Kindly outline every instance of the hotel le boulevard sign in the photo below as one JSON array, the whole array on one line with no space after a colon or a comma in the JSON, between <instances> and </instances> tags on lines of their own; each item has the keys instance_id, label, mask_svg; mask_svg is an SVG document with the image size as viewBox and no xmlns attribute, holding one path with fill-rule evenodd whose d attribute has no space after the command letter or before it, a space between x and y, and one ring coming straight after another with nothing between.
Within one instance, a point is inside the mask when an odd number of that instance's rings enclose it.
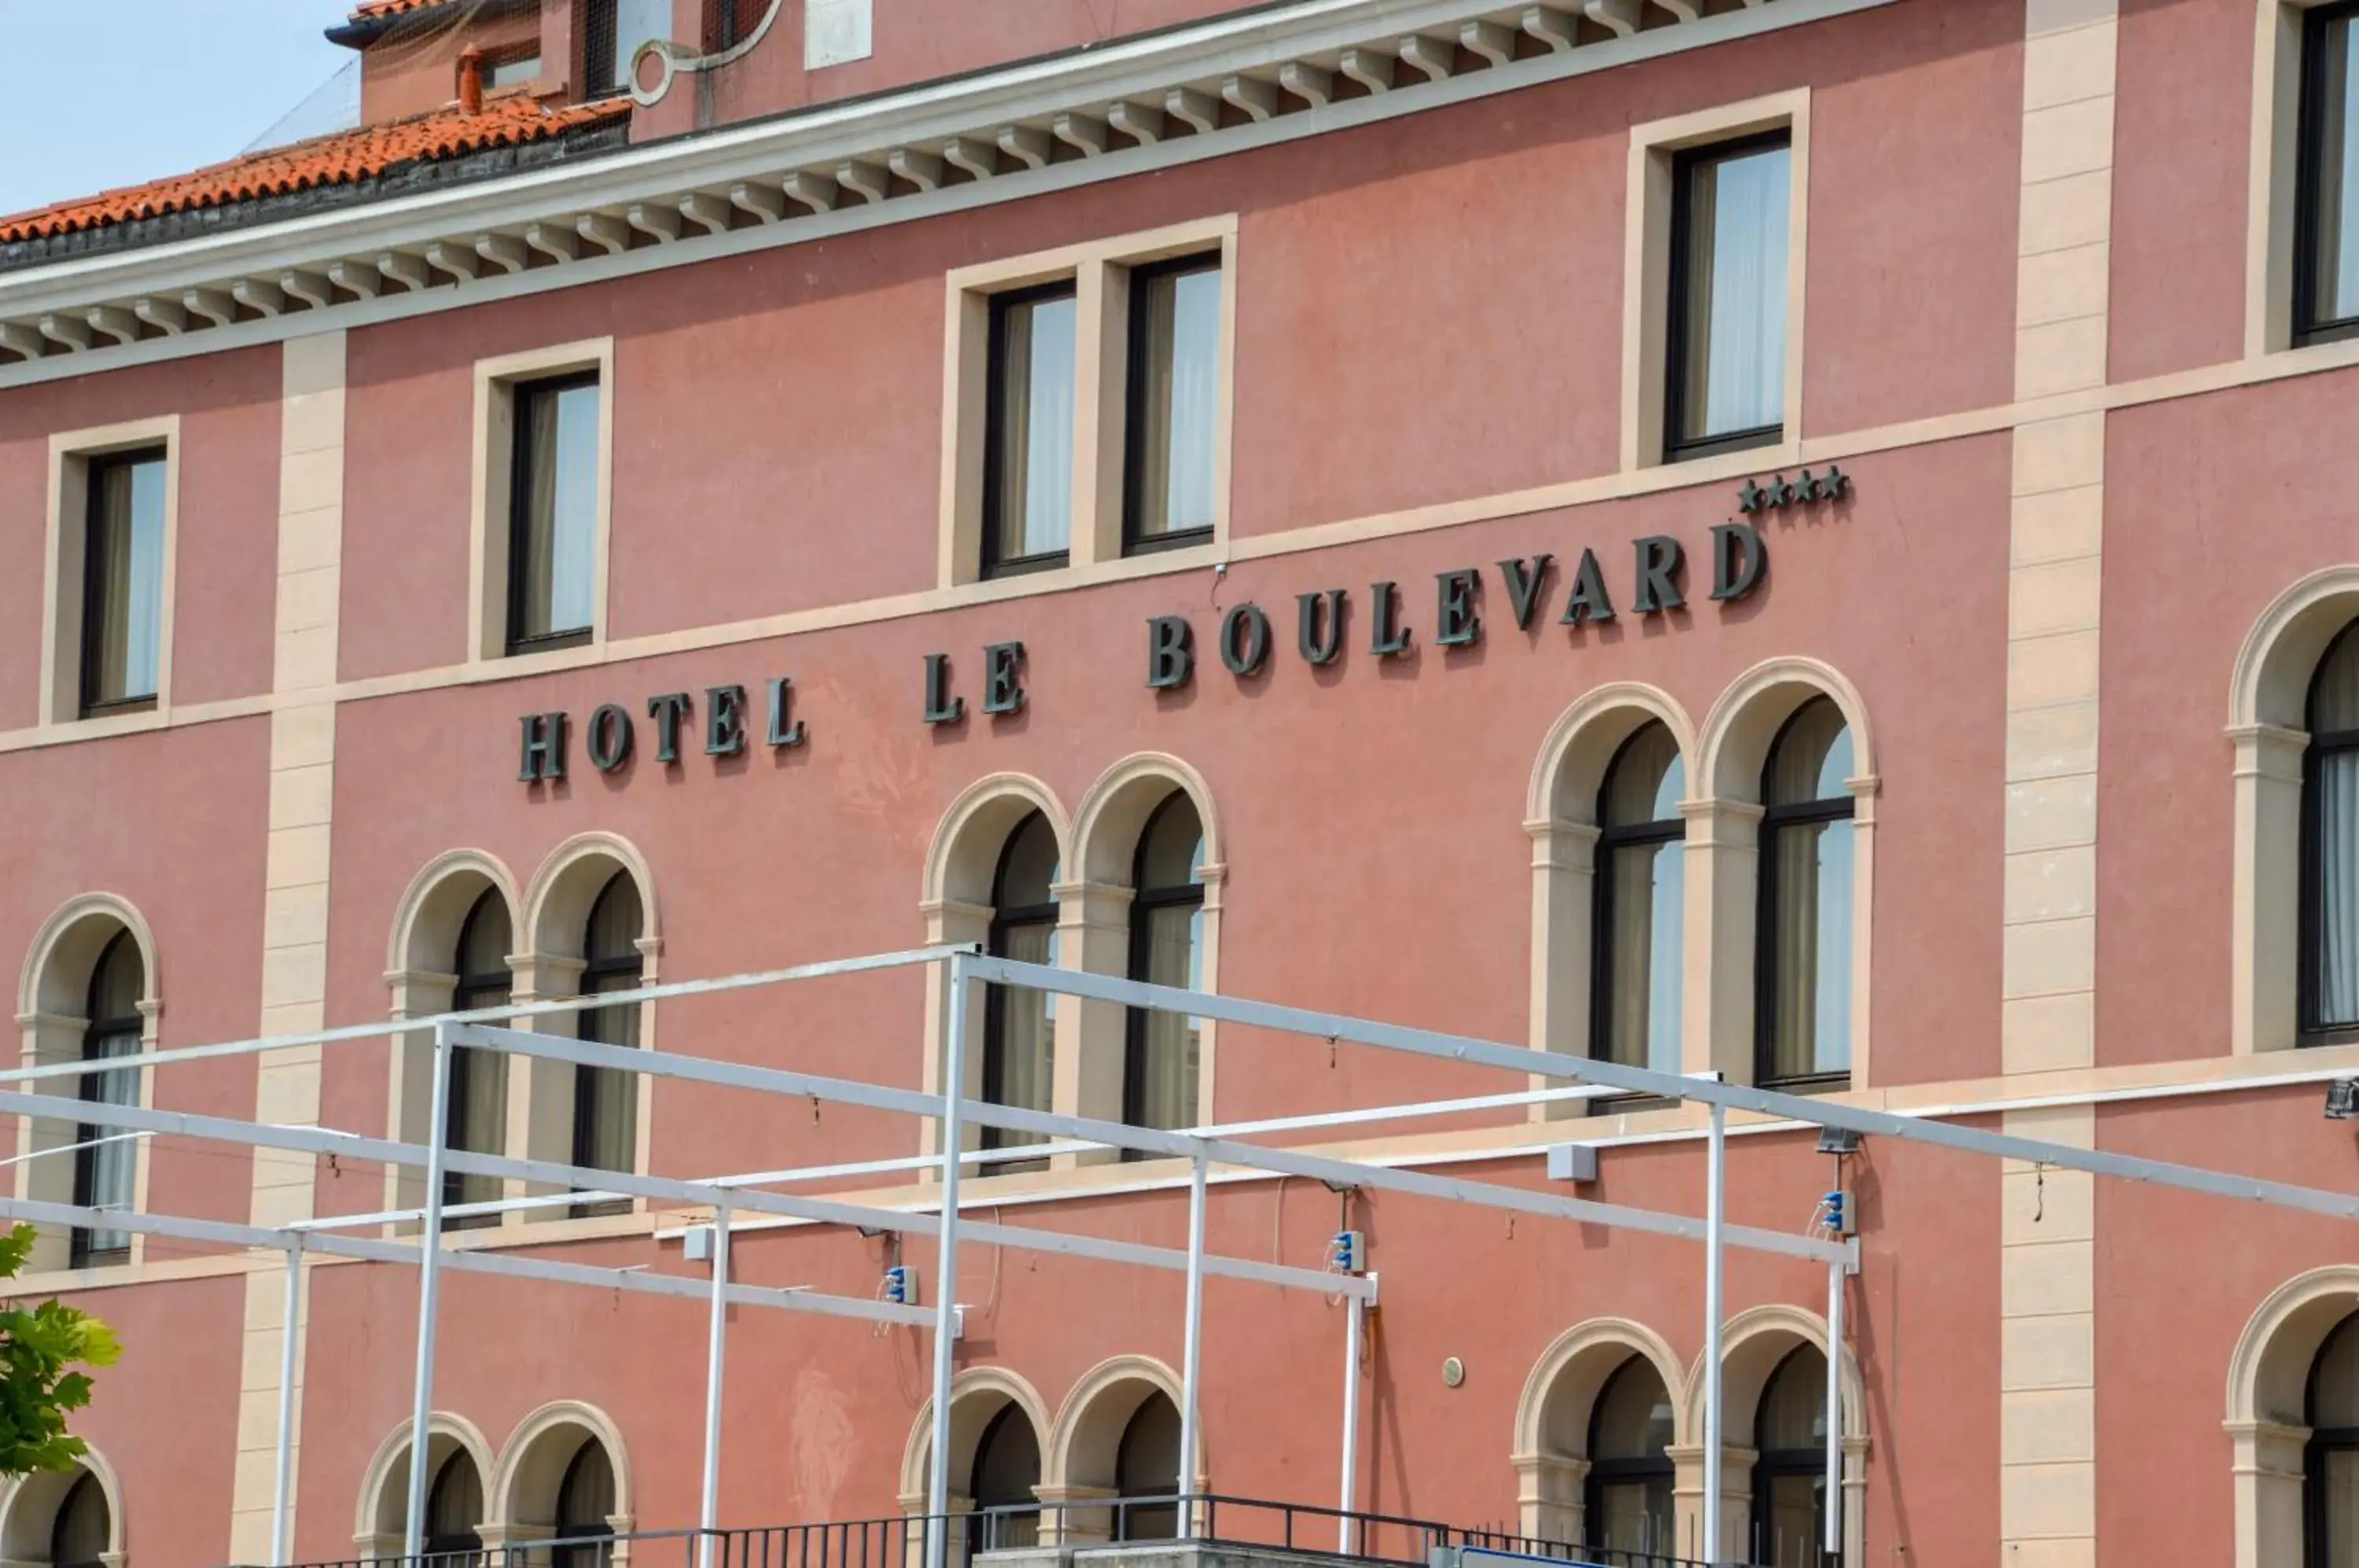
<instances>
[{"instance_id":1,"label":"hotel le boulevard sign","mask_svg":"<svg viewBox=\"0 0 2359 1568\"><path fill-rule=\"evenodd\" d=\"M1761 585L1768 566L1768 546L1755 524L1741 517L1712 526L1706 561L1692 564L1680 540L1665 534L1636 539L1619 572L1611 572L1588 548L1568 570L1549 552L1501 561L1494 567L1505 611L1520 631L1548 619L1567 627L1611 624L1625 613L1645 618L1682 608L1706 576L1711 602L1743 601ZM799 747L810 738L806 722L795 715L791 679L777 675L757 691L734 684L653 695L639 712L612 702L593 709L580 728L582 753L596 771L610 775L629 767L637 752L642 717L651 733L655 762L674 766L691 745L712 758L742 755L757 744L776 752ZM1270 611L1250 601L1232 606L1202 629L1188 615L1158 615L1147 620L1141 649L1144 686L1158 692L1188 689L1209 657L1239 681L1260 676L1277 657L1278 629ZM1404 658L1417 646L1417 633L1399 582L1372 583L1362 606L1350 588L1333 587L1299 593L1293 607L1294 656L1311 667L1330 666L1343 655L1349 625L1365 615L1368 656L1380 661ZM1444 648L1474 648L1484 637L1485 570L1469 565L1436 573L1431 606L1430 645ZM518 779L528 784L566 779L575 734L572 714L555 710L522 715ZM1738 494L1739 512L1750 516L1816 506L1851 495L1851 477L1832 466L1822 474L1748 482ZM1012 641L985 645L972 689L975 711L995 718L1025 710L1027 647ZM947 652L924 656L920 721L934 727L964 723L970 707Z\"/></svg>"}]
</instances>

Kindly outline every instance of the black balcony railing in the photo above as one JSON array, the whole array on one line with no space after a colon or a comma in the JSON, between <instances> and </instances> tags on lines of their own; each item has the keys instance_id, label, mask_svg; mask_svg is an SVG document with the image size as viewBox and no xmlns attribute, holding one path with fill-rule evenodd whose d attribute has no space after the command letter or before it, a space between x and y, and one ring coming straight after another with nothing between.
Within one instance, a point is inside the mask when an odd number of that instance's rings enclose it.
<instances>
[{"instance_id":1,"label":"black balcony railing","mask_svg":"<svg viewBox=\"0 0 2359 1568\"><path fill-rule=\"evenodd\" d=\"M1530 1539L1491 1529L1461 1527L1415 1518L1212 1494L1102 1498L1002 1507L945 1517L922 1515L705 1531L692 1529L528 1541L298 1564L296 1568L928 1568L929 1534L937 1528L946 1533L945 1563L966 1568L977 1554L1060 1541L1070 1544L1166 1542L1176 1540L1413 1568L1429 1568L1437 1549L1462 1548L1546 1559L1568 1568L1705 1568L1702 1564L1672 1556Z\"/></svg>"}]
</instances>

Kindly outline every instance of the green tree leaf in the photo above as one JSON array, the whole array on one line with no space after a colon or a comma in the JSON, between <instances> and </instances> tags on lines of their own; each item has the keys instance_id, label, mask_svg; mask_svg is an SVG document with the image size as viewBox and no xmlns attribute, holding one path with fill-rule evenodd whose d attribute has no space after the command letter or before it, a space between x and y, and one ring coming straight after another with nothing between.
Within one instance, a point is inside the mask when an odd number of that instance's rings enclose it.
<instances>
[{"instance_id":1,"label":"green tree leaf","mask_svg":"<svg viewBox=\"0 0 2359 1568\"><path fill-rule=\"evenodd\" d=\"M103 1367L116 1363L122 1346L103 1321L53 1299L28 1309L17 1301L0 1304L0 1477L71 1468L87 1452L84 1441L67 1431L66 1412L88 1407L94 1385L87 1373L71 1369L77 1367ZM0 1280L16 1276L30 1258L38 1233L31 1225L18 1225L0 1236Z\"/></svg>"}]
</instances>

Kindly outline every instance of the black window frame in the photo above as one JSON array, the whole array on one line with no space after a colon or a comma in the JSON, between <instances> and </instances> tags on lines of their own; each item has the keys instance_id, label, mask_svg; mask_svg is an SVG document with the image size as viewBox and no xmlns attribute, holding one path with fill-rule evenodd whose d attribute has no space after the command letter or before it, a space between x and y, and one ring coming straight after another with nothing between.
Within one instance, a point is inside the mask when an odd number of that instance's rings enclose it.
<instances>
[{"instance_id":1,"label":"black window frame","mask_svg":"<svg viewBox=\"0 0 2359 1568\"><path fill-rule=\"evenodd\" d=\"M2312 6L2304 13L2302 22L2296 164L2295 236L2292 311L2292 345L2296 347L2359 336L2359 313L2328 320L2318 319L2320 205L2317 185L2323 157L2323 103L2326 55L2324 34L2334 23L2359 19L2359 0L2335 4ZM2356 58L2346 63L2346 70L2359 63Z\"/></svg>"},{"instance_id":2,"label":"black window frame","mask_svg":"<svg viewBox=\"0 0 2359 1568\"><path fill-rule=\"evenodd\" d=\"M1677 1465L1666 1450L1660 1458L1597 1458L1600 1424L1609 1399L1621 1377L1636 1374L1652 1377L1669 1397L1659 1370L1643 1356L1633 1353L1602 1382L1590 1411L1585 1452L1589 1456L1583 1480L1582 1551L1602 1554L1614 1552L1599 1539L1605 1486L1660 1481L1675 1491ZM1639 1568L1657 1553L1651 1546L1644 1556L1631 1561ZM1668 1549L1674 1542L1668 1541L1659 1544Z\"/></svg>"},{"instance_id":3,"label":"black window frame","mask_svg":"<svg viewBox=\"0 0 2359 1568\"><path fill-rule=\"evenodd\" d=\"M600 910L619 886L628 885L640 906L641 933L645 934L646 901L628 870L618 869L610 876L592 902L582 929L585 961L579 981L579 995L597 994L603 982L620 979L628 982L615 989L633 990L645 979L645 955L634 943L630 953L589 957ZM585 1169L607 1169L595 1164L594 1090L600 1073L611 1073L622 1079L628 1092L636 1093L636 1074L579 1063L575 1064L571 1142L572 1163ZM631 1211L630 1199L571 1204L568 1212L574 1218L619 1214ZM577 1014L576 1036L583 1039L598 1015L616 1005L583 1008ZM642 1004L627 1003L619 1006L636 1008Z\"/></svg>"},{"instance_id":4,"label":"black window frame","mask_svg":"<svg viewBox=\"0 0 2359 1568\"><path fill-rule=\"evenodd\" d=\"M1071 277L994 294L988 297L988 348L986 353L984 442L980 525L980 576L989 579L1062 569L1071 563L1071 516L1068 520L1068 543L1064 549L1000 559L1004 501L1001 482L1007 417L1004 390L1006 364L1006 323L1009 313L1017 307L1063 298L1074 299L1078 322L1078 278ZM1075 367L1076 403L1082 393Z\"/></svg>"},{"instance_id":5,"label":"black window frame","mask_svg":"<svg viewBox=\"0 0 2359 1568\"><path fill-rule=\"evenodd\" d=\"M1659 719L1648 719L1622 741L1604 773L1597 795L1596 814L1600 826L1592 856L1593 915L1588 1059L1607 1062L1613 1019L1611 975L1614 908L1612 891L1614 852L1618 849L1685 841L1687 824L1684 816L1637 824L1609 825L1608 801L1619 772L1636 744L1655 726L1669 731ZM1593 1101L1593 1109L1619 1114L1632 1109L1632 1101L1646 1096L1614 1096ZM1673 735L1675 766L1685 764Z\"/></svg>"},{"instance_id":6,"label":"black window frame","mask_svg":"<svg viewBox=\"0 0 2359 1568\"><path fill-rule=\"evenodd\" d=\"M527 513L531 503L529 478L534 450L531 434L530 406L533 400L587 387L598 388L602 399L607 395L601 371L595 367L518 381L509 385L511 446L506 551L506 618L503 646L508 658L589 645L595 634L597 605L592 604L592 624L538 634L523 634L527 574L523 569L529 547Z\"/></svg>"},{"instance_id":7,"label":"black window frame","mask_svg":"<svg viewBox=\"0 0 2359 1568\"><path fill-rule=\"evenodd\" d=\"M614 1527L608 1515L588 1523L567 1518L574 1500L574 1488L582 1477L583 1465L594 1455L607 1465L609 1492L615 1486L612 1456L607 1454L601 1440L593 1436L585 1439L566 1465L556 1494L556 1518L549 1541L549 1568L606 1568L614 1562Z\"/></svg>"},{"instance_id":8,"label":"black window frame","mask_svg":"<svg viewBox=\"0 0 2359 1568\"><path fill-rule=\"evenodd\" d=\"M2305 1377L2304 1422L2311 1431L2304 1444L2302 1516L2304 1568L2338 1568L2328 1557L2325 1471L2328 1455L2336 1452L2359 1452L2359 1428L2320 1428L2315 1424L2318 1403L2318 1376L2342 1334L2359 1332L2359 1313L2343 1319L2322 1339Z\"/></svg>"},{"instance_id":9,"label":"black window frame","mask_svg":"<svg viewBox=\"0 0 2359 1568\"><path fill-rule=\"evenodd\" d=\"M1194 811L1194 802L1185 790L1175 789L1149 813L1134 851L1131 906L1126 962L1127 978L1147 983L1152 940L1152 914L1158 910L1179 908L1203 909L1205 886L1198 879L1182 886L1147 887L1146 855L1165 814L1182 802ZM1122 1101L1125 1124L1145 1127L1144 1084L1147 1063L1148 1010L1138 1007L1125 1008L1125 1073ZM1147 1158L1147 1150L1125 1149L1120 1159L1131 1162ZM1203 832L1201 814L1199 811L1198 844L1201 852ZM1191 947L1201 936L1191 936Z\"/></svg>"},{"instance_id":10,"label":"black window frame","mask_svg":"<svg viewBox=\"0 0 2359 1568\"><path fill-rule=\"evenodd\" d=\"M1856 820L1857 798L1846 792L1841 797L1764 809L1757 832L1756 860L1757 874L1755 956L1755 1082L1756 1086L1795 1094L1842 1092L1852 1084L1853 1069L1778 1076L1774 1071L1777 964L1777 834L1784 829ZM1765 755L1762 792L1766 800L1767 776L1795 724L1817 702L1833 701L1821 694L1805 700L1781 724ZM1854 902L1853 917L1855 921L1862 914ZM1850 721L1837 710L1848 731ZM1846 968L1855 957L1855 953L1847 957Z\"/></svg>"},{"instance_id":11,"label":"black window frame","mask_svg":"<svg viewBox=\"0 0 2359 1568\"><path fill-rule=\"evenodd\" d=\"M1826 1465L1824 1448L1771 1450L1758 1447L1752 1471L1749 1525L1754 1549L1750 1557L1766 1561L1770 1555L1764 1542L1772 1484L1782 1477L1808 1477L1818 1483L1814 1488L1816 1506L1813 1536L1808 1568L1818 1568L1825 1563L1825 1509L1839 1503L1828 1496L1824 1484ZM1824 1356L1815 1345L1806 1342L1794 1345L1780 1359L1762 1383L1761 1407L1766 1407L1779 1380L1798 1358L1813 1352ZM1759 1410L1756 1407L1755 1439L1757 1446Z\"/></svg>"},{"instance_id":12,"label":"black window frame","mask_svg":"<svg viewBox=\"0 0 2359 1568\"><path fill-rule=\"evenodd\" d=\"M463 1463L473 1474L479 1516L488 1508L484 1476L468 1449L461 1444L437 1465L427 1492L425 1517L429 1532L446 1486L456 1484L459 1472L454 1467ZM475 1558L484 1551L481 1534L483 1519L479 1517L473 1530L462 1532L429 1533L422 1543L422 1556L448 1561L460 1557Z\"/></svg>"},{"instance_id":13,"label":"black window frame","mask_svg":"<svg viewBox=\"0 0 2359 1568\"><path fill-rule=\"evenodd\" d=\"M986 935L986 953L995 957L1008 957L1007 936L1013 929L1046 925L1053 931L1059 920L1060 907L1052 890L1048 902L1009 908L1005 899L1006 880L1016 845L1037 819L1048 825L1045 814L1035 807L1012 827L1002 845L993 879L992 915ZM995 982L986 985L980 1097L986 1104L1006 1105L1006 1032L1003 1013L1007 985ZM986 1125L979 1130L981 1148L991 1149L1010 1147L1006 1129ZM1021 1164L999 1166L1002 1173L1025 1170Z\"/></svg>"},{"instance_id":14,"label":"black window frame","mask_svg":"<svg viewBox=\"0 0 2359 1568\"><path fill-rule=\"evenodd\" d=\"M1669 291L1667 299L1662 423L1662 460L1666 465L1724 453L1777 445L1785 439L1786 420L1707 438L1683 435L1689 305L1690 244L1692 227L1690 183L1696 168L1775 147L1792 148L1792 126L1788 125L1736 137L1676 149L1671 158ZM1790 368L1791 319L1782 368Z\"/></svg>"},{"instance_id":15,"label":"black window frame","mask_svg":"<svg viewBox=\"0 0 2359 1568\"><path fill-rule=\"evenodd\" d=\"M128 1040L136 1054L144 1046L145 1018L136 1007L131 1014L102 1018L98 1006L99 985L125 943L136 953L136 945L128 928L119 930L107 941L92 968L86 1000L82 1061L86 1063L102 1060L101 1050L107 1042ZM74 1139L72 1202L78 1208L98 1207L99 1140L121 1138L126 1131L119 1127L77 1124ZM93 1246L94 1229L74 1225L69 1235L69 1267L77 1269L126 1265L132 1259L128 1231L120 1245L103 1247ZM88 1073L79 1075L77 1097L85 1103L103 1103L103 1079L114 1072L138 1073L137 1068L118 1068L106 1073ZM142 990L147 986L144 954L140 954Z\"/></svg>"},{"instance_id":16,"label":"black window frame","mask_svg":"<svg viewBox=\"0 0 2359 1568\"><path fill-rule=\"evenodd\" d=\"M84 1466L71 1483L53 1514L49 1533L50 1568L103 1568L107 1553L95 1560L82 1561L70 1557L63 1550L68 1530L78 1509L92 1498L104 1516L109 1541L113 1540L113 1505L96 1474Z\"/></svg>"},{"instance_id":17,"label":"black window frame","mask_svg":"<svg viewBox=\"0 0 2359 1568\"><path fill-rule=\"evenodd\" d=\"M1148 369L1147 348L1151 327L1147 314L1147 284L1165 278L1208 272L1219 277L1223 294L1229 287L1223 251L1215 248L1130 267L1126 335L1127 355L1125 383L1122 552L1125 557L1211 543L1216 532L1214 524L1147 537L1138 530L1143 504L1144 456L1147 436L1142 413Z\"/></svg>"},{"instance_id":18,"label":"black window frame","mask_svg":"<svg viewBox=\"0 0 2359 1568\"><path fill-rule=\"evenodd\" d=\"M1024 1407L1011 1399L987 1421L973 1450L969 1470L969 1494L974 1512L981 1517L981 1529L967 1542L967 1558L978 1551L997 1551L1037 1545L1043 1511L1030 1489L1041 1484L1043 1460L1040 1435ZM983 1485L986 1463L1013 1424L1019 1424L1030 1437L1033 1454L1031 1473L1035 1477L1024 1497L984 1497ZM1029 1531L1018 1530L1019 1521L1029 1521Z\"/></svg>"},{"instance_id":19,"label":"black window frame","mask_svg":"<svg viewBox=\"0 0 2359 1568\"><path fill-rule=\"evenodd\" d=\"M100 514L105 474L150 463L169 465L169 445L158 444L89 456L82 464L84 488L82 570L81 586L82 615L78 651L80 666L77 688L79 716L88 718L149 712L158 708L159 693L109 699L98 695L100 604L110 560L103 546L103 533ZM161 604L159 597L158 627L159 685L161 670Z\"/></svg>"},{"instance_id":20,"label":"black window frame","mask_svg":"<svg viewBox=\"0 0 2359 1568\"><path fill-rule=\"evenodd\" d=\"M451 1005L452 1011L464 1012L513 998L514 978L512 968L470 974L464 968L476 922L492 908L507 919L506 898L497 887L487 887L476 898L462 920L453 950L455 976ZM448 1069L450 1080L443 1132L446 1149L470 1149L463 1136L473 1073L495 1059L477 1047L452 1047ZM444 1174L443 1199L446 1207L465 1203L465 1174L451 1170ZM445 1231L496 1225L502 1217L496 1214L446 1216L443 1222ZM509 920L511 943L514 938L513 919Z\"/></svg>"},{"instance_id":21,"label":"black window frame","mask_svg":"<svg viewBox=\"0 0 2359 1568\"><path fill-rule=\"evenodd\" d=\"M2359 622L2353 622L2331 638L2312 671L2305 697L2304 721L2310 735L2303 751L2299 838L2299 904L2297 953L2297 1045L2307 1047L2359 1041L2359 1019L2331 1021L2321 1018L2318 975L2323 924L2321 906L2325 890L2319 779L2322 764L2329 757L2359 750L2359 729L2321 733L2315 728L2319 684L2346 639L2359 633Z\"/></svg>"}]
</instances>

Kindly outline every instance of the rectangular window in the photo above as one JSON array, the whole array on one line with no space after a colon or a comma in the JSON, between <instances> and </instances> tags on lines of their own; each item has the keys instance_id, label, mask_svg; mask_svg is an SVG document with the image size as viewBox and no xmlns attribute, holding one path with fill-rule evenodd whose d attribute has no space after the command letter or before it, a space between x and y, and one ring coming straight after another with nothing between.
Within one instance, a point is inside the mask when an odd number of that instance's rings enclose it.
<instances>
[{"instance_id":1,"label":"rectangular window","mask_svg":"<svg viewBox=\"0 0 2359 1568\"><path fill-rule=\"evenodd\" d=\"M600 422L598 376L592 374L518 386L515 390L515 449L511 498L507 651L514 653L578 645L592 637L596 571Z\"/></svg>"},{"instance_id":2,"label":"rectangular window","mask_svg":"<svg viewBox=\"0 0 2359 1568\"><path fill-rule=\"evenodd\" d=\"M484 67L484 84L487 91L527 83L537 80L541 72L541 59L536 54L495 62Z\"/></svg>"},{"instance_id":3,"label":"rectangular window","mask_svg":"<svg viewBox=\"0 0 2359 1568\"><path fill-rule=\"evenodd\" d=\"M589 96L606 96L630 90L629 70L634 57L644 43L669 37L671 0L589 0L584 8L585 64Z\"/></svg>"},{"instance_id":4,"label":"rectangular window","mask_svg":"<svg viewBox=\"0 0 2359 1568\"><path fill-rule=\"evenodd\" d=\"M82 662L82 709L85 715L152 705L157 696L160 645L167 464L159 449L94 460L88 465Z\"/></svg>"},{"instance_id":5,"label":"rectangular window","mask_svg":"<svg viewBox=\"0 0 2359 1568\"><path fill-rule=\"evenodd\" d=\"M1683 150L1674 158L1664 456L1669 461L1776 443L1784 436L1791 161L1790 133L1783 129L1762 136Z\"/></svg>"},{"instance_id":6,"label":"rectangular window","mask_svg":"<svg viewBox=\"0 0 2359 1568\"><path fill-rule=\"evenodd\" d=\"M1063 565L1071 549L1077 366L1077 301L1074 283L1065 282L995 296L991 302L991 335L982 558L986 576Z\"/></svg>"},{"instance_id":7,"label":"rectangular window","mask_svg":"<svg viewBox=\"0 0 2359 1568\"><path fill-rule=\"evenodd\" d=\"M2313 8L2304 19L2297 235L2295 343L2337 340L2359 332L2359 82L2350 71L2353 27L2359 19L2359 4Z\"/></svg>"},{"instance_id":8,"label":"rectangular window","mask_svg":"<svg viewBox=\"0 0 2359 1568\"><path fill-rule=\"evenodd\" d=\"M1202 541L1213 532L1223 290L1221 258L1216 254L1138 268L1132 274L1125 528L1125 552Z\"/></svg>"}]
</instances>

